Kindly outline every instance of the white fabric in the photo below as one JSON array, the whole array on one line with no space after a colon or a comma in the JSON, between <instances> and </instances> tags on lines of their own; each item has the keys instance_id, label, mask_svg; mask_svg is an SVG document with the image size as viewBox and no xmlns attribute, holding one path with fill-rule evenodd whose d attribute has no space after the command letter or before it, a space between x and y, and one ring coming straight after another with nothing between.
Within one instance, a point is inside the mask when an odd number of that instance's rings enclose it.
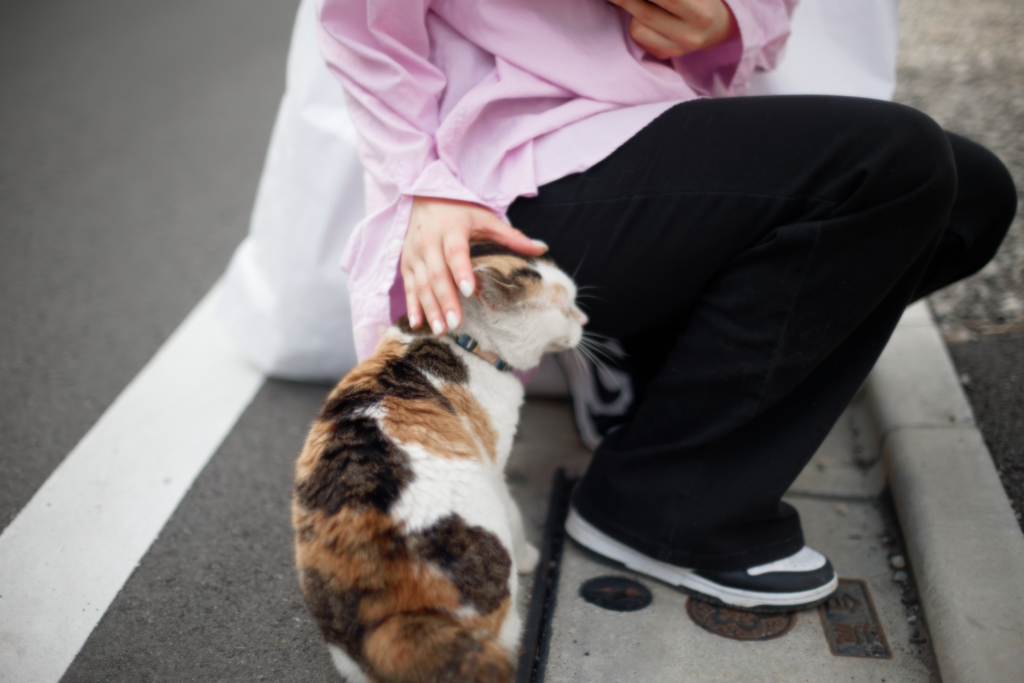
<instances>
[{"instance_id":1,"label":"white fabric","mask_svg":"<svg viewBox=\"0 0 1024 683\"><path fill-rule=\"evenodd\" d=\"M313 0L303 0L299 8L288 58L286 90L279 109L255 203L248 237L240 244L225 274L223 290L217 304L218 317L249 359L268 375L300 380L337 380L356 363L346 277L339 267L342 251L352 227L364 216L363 171L356 154L356 132L347 115L341 86L329 72L315 44L316 13Z\"/></svg>"},{"instance_id":2,"label":"white fabric","mask_svg":"<svg viewBox=\"0 0 1024 683\"><path fill-rule=\"evenodd\" d=\"M346 373L356 359L345 275L338 266L346 239L363 214L363 174L356 155L356 135L346 113L341 87L327 70L315 43L315 0L301 0L288 59L286 91L279 110L253 212L249 236L241 243L228 268L218 306L219 318L250 360L269 375L300 380L334 380ZM899 0L802 0L795 10L786 56L777 70L753 76L751 94L835 94L890 99L894 90Z\"/></svg>"},{"instance_id":3,"label":"white fabric","mask_svg":"<svg viewBox=\"0 0 1024 683\"><path fill-rule=\"evenodd\" d=\"M894 91L899 28L898 0L802 0L797 6L791 21L791 35L787 43L786 54L779 68L771 72L756 74L751 83L749 95L787 94L821 94L856 96L887 100L891 99Z\"/></svg>"}]
</instances>

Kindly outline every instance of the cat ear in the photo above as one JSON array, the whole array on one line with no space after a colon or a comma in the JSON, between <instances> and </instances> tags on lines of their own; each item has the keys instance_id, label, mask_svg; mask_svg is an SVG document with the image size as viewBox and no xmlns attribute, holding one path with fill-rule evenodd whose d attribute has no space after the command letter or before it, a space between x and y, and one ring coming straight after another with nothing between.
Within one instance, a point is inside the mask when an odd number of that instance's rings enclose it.
<instances>
[{"instance_id":1,"label":"cat ear","mask_svg":"<svg viewBox=\"0 0 1024 683\"><path fill-rule=\"evenodd\" d=\"M480 265L473 268L477 286L475 294L478 300L488 308L495 311L506 310L515 302L515 295L507 279L504 275L494 268L486 265Z\"/></svg>"},{"instance_id":2,"label":"cat ear","mask_svg":"<svg viewBox=\"0 0 1024 683\"><path fill-rule=\"evenodd\" d=\"M521 257L498 259L496 263L479 263L474 265L474 273L478 282L477 293L478 299L485 305L493 310L508 310L527 299L540 293L542 282L542 275Z\"/></svg>"}]
</instances>

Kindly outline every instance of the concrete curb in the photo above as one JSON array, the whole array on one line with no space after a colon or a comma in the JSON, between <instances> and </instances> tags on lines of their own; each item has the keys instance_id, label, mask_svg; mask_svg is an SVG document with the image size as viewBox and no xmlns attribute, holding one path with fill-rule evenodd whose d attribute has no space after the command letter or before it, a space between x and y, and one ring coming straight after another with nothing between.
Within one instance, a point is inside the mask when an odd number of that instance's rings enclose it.
<instances>
[{"instance_id":1,"label":"concrete curb","mask_svg":"<svg viewBox=\"0 0 1024 683\"><path fill-rule=\"evenodd\" d=\"M908 309L865 386L878 425L885 467L944 683L1020 681L1024 665L1024 539L959 382L942 338L923 302Z\"/></svg>"}]
</instances>

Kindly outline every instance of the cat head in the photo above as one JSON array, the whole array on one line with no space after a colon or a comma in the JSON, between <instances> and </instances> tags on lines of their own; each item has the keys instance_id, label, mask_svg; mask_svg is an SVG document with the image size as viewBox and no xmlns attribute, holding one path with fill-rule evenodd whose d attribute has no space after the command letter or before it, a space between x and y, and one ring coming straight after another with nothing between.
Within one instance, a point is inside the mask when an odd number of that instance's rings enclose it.
<instances>
[{"instance_id":1,"label":"cat head","mask_svg":"<svg viewBox=\"0 0 1024 683\"><path fill-rule=\"evenodd\" d=\"M456 331L474 337L483 349L497 354L515 368L524 370L537 366L543 354L573 348L580 342L587 317L576 305L576 286L570 277L548 259L527 257L492 242L471 243L470 255L476 280L475 294L468 298L462 297L463 321Z\"/></svg>"}]
</instances>

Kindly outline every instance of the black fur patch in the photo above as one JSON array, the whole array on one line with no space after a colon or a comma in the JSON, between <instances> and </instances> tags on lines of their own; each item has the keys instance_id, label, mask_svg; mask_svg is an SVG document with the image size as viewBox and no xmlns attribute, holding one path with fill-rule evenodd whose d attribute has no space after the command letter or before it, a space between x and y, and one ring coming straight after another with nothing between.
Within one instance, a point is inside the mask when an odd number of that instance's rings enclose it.
<instances>
[{"instance_id":1,"label":"black fur patch","mask_svg":"<svg viewBox=\"0 0 1024 683\"><path fill-rule=\"evenodd\" d=\"M402 316L395 324L401 332L411 335L425 336L432 334L428 326L422 323L419 327L414 329L410 326L408 316Z\"/></svg>"},{"instance_id":2,"label":"black fur patch","mask_svg":"<svg viewBox=\"0 0 1024 683\"><path fill-rule=\"evenodd\" d=\"M404 357L390 361L378 376L381 398L388 397L404 400L429 400L439 403L447 412L456 413L455 409L451 402L436 389L422 372L408 359Z\"/></svg>"},{"instance_id":3,"label":"black fur patch","mask_svg":"<svg viewBox=\"0 0 1024 683\"><path fill-rule=\"evenodd\" d=\"M534 262L534 258L523 255L495 242L487 241L483 242L476 242L470 243L470 259L485 256L513 256L522 259L531 264Z\"/></svg>"},{"instance_id":4,"label":"black fur patch","mask_svg":"<svg viewBox=\"0 0 1024 683\"><path fill-rule=\"evenodd\" d=\"M361 388L349 388L349 389L326 401L319 415L318 420L337 424L343 421L359 416L363 411L376 405L382 398L380 391Z\"/></svg>"},{"instance_id":5,"label":"black fur patch","mask_svg":"<svg viewBox=\"0 0 1024 683\"><path fill-rule=\"evenodd\" d=\"M446 344L433 338L418 339L411 343L405 357L411 363L418 368L426 371L442 380L456 384L465 384L468 380L468 371L466 366Z\"/></svg>"},{"instance_id":6,"label":"black fur patch","mask_svg":"<svg viewBox=\"0 0 1024 683\"><path fill-rule=\"evenodd\" d=\"M463 383L468 380L468 372L464 364L443 344L432 339L413 341L407 355L389 360L377 375L372 388L351 388L328 400L321 411L319 419L337 423L359 416L362 411L373 406L388 397L403 400L428 400L437 402L448 412L455 413L454 406L431 383L419 367L449 381Z\"/></svg>"},{"instance_id":7,"label":"black fur patch","mask_svg":"<svg viewBox=\"0 0 1024 683\"><path fill-rule=\"evenodd\" d=\"M381 430L373 419L364 417L351 417L336 424L332 437L308 478L296 485L295 494L300 503L308 509L323 509L327 515L334 515L344 506L366 507L372 506L384 513L388 512L404 487L414 477L407 458Z\"/></svg>"},{"instance_id":8,"label":"black fur patch","mask_svg":"<svg viewBox=\"0 0 1024 683\"><path fill-rule=\"evenodd\" d=\"M362 594L355 590L338 592L330 587L325 579L315 569L303 568L300 575L300 584L304 598L326 641L339 647L354 660L362 665L365 661L362 652L362 643L367 628L358 620L358 609Z\"/></svg>"},{"instance_id":9,"label":"black fur patch","mask_svg":"<svg viewBox=\"0 0 1024 683\"><path fill-rule=\"evenodd\" d=\"M456 513L443 518L427 529L410 535L409 544L423 559L437 563L448 574L459 591L463 602L471 604L482 614L489 614L500 606L501 602L510 595L508 583L511 572L511 557L494 534L478 526L470 526Z\"/></svg>"}]
</instances>

